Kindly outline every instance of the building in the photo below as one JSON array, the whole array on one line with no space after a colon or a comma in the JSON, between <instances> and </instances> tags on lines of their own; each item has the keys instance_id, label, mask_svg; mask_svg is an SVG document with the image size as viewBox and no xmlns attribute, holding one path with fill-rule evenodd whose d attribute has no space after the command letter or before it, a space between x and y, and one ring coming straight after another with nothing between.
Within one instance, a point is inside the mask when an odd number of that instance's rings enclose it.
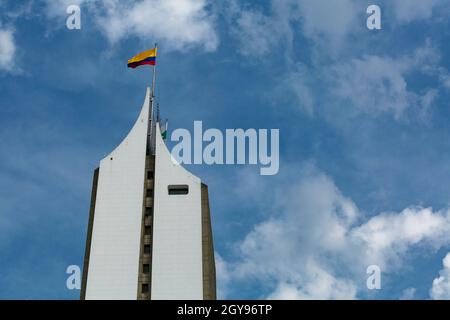
<instances>
[{"instance_id":1,"label":"building","mask_svg":"<svg viewBox=\"0 0 450 320\"><path fill-rule=\"evenodd\" d=\"M108 155L100 161L100 166L94 172L87 237L82 280L81 299L216 299L215 265L208 195L208 187L197 177L186 170L172 159L161 133L162 126L154 111L154 95L148 87L146 97L138 118L133 127L124 140Z\"/></svg>"}]
</instances>

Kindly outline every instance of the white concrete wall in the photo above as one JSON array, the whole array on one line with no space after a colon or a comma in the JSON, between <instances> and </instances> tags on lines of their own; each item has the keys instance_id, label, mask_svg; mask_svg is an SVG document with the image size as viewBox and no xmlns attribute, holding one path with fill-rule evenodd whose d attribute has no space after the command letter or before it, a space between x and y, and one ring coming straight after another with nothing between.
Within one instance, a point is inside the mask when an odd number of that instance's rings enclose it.
<instances>
[{"instance_id":1,"label":"white concrete wall","mask_svg":"<svg viewBox=\"0 0 450 320\"><path fill-rule=\"evenodd\" d=\"M150 91L147 89L146 97L138 119L127 136L118 147L100 162L100 166L92 238L86 292L86 299L137 299L140 244L142 211L144 192L143 194L145 171L146 146Z\"/></svg>"},{"instance_id":2,"label":"white concrete wall","mask_svg":"<svg viewBox=\"0 0 450 320\"><path fill-rule=\"evenodd\" d=\"M152 272L151 293L151 299L203 299L202 266L202 241L201 218L201 180L190 173L179 165L172 162L170 153L161 137L159 126L157 126L156 141L154 204ZM168 186L174 184L184 184L189 186L189 195L168 195Z\"/></svg>"}]
</instances>

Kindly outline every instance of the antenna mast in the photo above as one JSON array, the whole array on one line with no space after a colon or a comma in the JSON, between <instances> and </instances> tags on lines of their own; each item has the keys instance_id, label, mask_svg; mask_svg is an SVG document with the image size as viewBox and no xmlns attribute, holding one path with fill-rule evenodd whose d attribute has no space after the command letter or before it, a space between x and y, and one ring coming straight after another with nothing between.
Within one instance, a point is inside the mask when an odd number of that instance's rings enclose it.
<instances>
[{"instance_id":1,"label":"antenna mast","mask_svg":"<svg viewBox=\"0 0 450 320\"><path fill-rule=\"evenodd\" d=\"M149 127L149 145L150 153L154 153L155 150L154 135L156 132L156 125L154 117L154 103L155 97L156 75L156 57L155 56L155 62L153 66L153 71L151 89L149 103ZM155 43L155 55L156 56L157 56L157 43ZM156 107L159 109L159 106ZM158 118L157 121L159 121Z\"/></svg>"},{"instance_id":2,"label":"antenna mast","mask_svg":"<svg viewBox=\"0 0 450 320\"><path fill-rule=\"evenodd\" d=\"M156 76L156 61L155 59L155 64L153 66L153 75L152 82L151 97L154 98L155 96L155 92ZM157 56L157 43L155 43L155 56Z\"/></svg>"}]
</instances>

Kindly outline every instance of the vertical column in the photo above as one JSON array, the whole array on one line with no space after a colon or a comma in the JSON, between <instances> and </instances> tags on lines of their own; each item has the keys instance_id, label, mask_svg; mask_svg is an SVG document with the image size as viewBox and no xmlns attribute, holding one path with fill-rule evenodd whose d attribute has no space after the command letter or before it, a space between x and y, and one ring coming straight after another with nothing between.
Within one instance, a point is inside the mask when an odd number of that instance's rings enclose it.
<instances>
[{"instance_id":1,"label":"vertical column","mask_svg":"<svg viewBox=\"0 0 450 320\"><path fill-rule=\"evenodd\" d=\"M88 273L90 253L91 246L93 225L95 209L95 205L96 201L98 180L99 172L99 167L94 172L92 186L90 207L89 214L88 226L86 238L85 254L84 259L83 267L82 282L80 294L80 300L85 300L86 294L87 279Z\"/></svg>"},{"instance_id":2,"label":"vertical column","mask_svg":"<svg viewBox=\"0 0 450 320\"><path fill-rule=\"evenodd\" d=\"M144 190L144 197L142 213L141 243L140 247L139 270L137 300L150 300L151 296L151 278L152 256L153 215L154 191L154 180L155 158L153 155L147 155L146 160Z\"/></svg>"},{"instance_id":3,"label":"vertical column","mask_svg":"<svg viewBox=\"0 0 450 320\"><path fill-rule=\"evenodd\" d=\"M203 288L203 300L216 300L216 276L214 252L212 229L209 202L208 189L207 185L201 183L201 196L202 228L202 254Z\"/></svg>"}]
</instances>

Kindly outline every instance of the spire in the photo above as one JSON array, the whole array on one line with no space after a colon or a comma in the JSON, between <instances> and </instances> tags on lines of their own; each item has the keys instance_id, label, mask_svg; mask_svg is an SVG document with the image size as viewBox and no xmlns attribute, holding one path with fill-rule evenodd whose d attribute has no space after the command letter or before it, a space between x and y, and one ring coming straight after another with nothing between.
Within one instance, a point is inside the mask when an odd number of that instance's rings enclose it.
<instances>
[{"instance_id":1,"label":"spire","mask_svg":"<svg viewBox=\"0 0 450 320\"><path fill-rule=\"evenodd\" d=\"M153 73L152 82L151 97L153 98L155 97L155 93L156 77L156 62L153 66ZM157 43L155 43L155 48L154 46L155 52L155 56L157 56Z\"/></svg>"},{"instance_id":2,"label":"spire","mask_svg":"<svg viewBox=\"0 0 450 320\"><path fill-rule=\"evenodd\" d=\"M155 93L156 89L156 62L153 66L153 70L151 87L147 88L150 92L149 105L149 119L148 142L148 153L154 155L155 153L155 147L156 141L155 136L157 131L155 126L159 125L161 130L163 130L160 115L160 107L159 102L156 102L156 97ZM157 43L155 43L154 51L155 57L157 54Z\"/></svg>"}]
</instances>

